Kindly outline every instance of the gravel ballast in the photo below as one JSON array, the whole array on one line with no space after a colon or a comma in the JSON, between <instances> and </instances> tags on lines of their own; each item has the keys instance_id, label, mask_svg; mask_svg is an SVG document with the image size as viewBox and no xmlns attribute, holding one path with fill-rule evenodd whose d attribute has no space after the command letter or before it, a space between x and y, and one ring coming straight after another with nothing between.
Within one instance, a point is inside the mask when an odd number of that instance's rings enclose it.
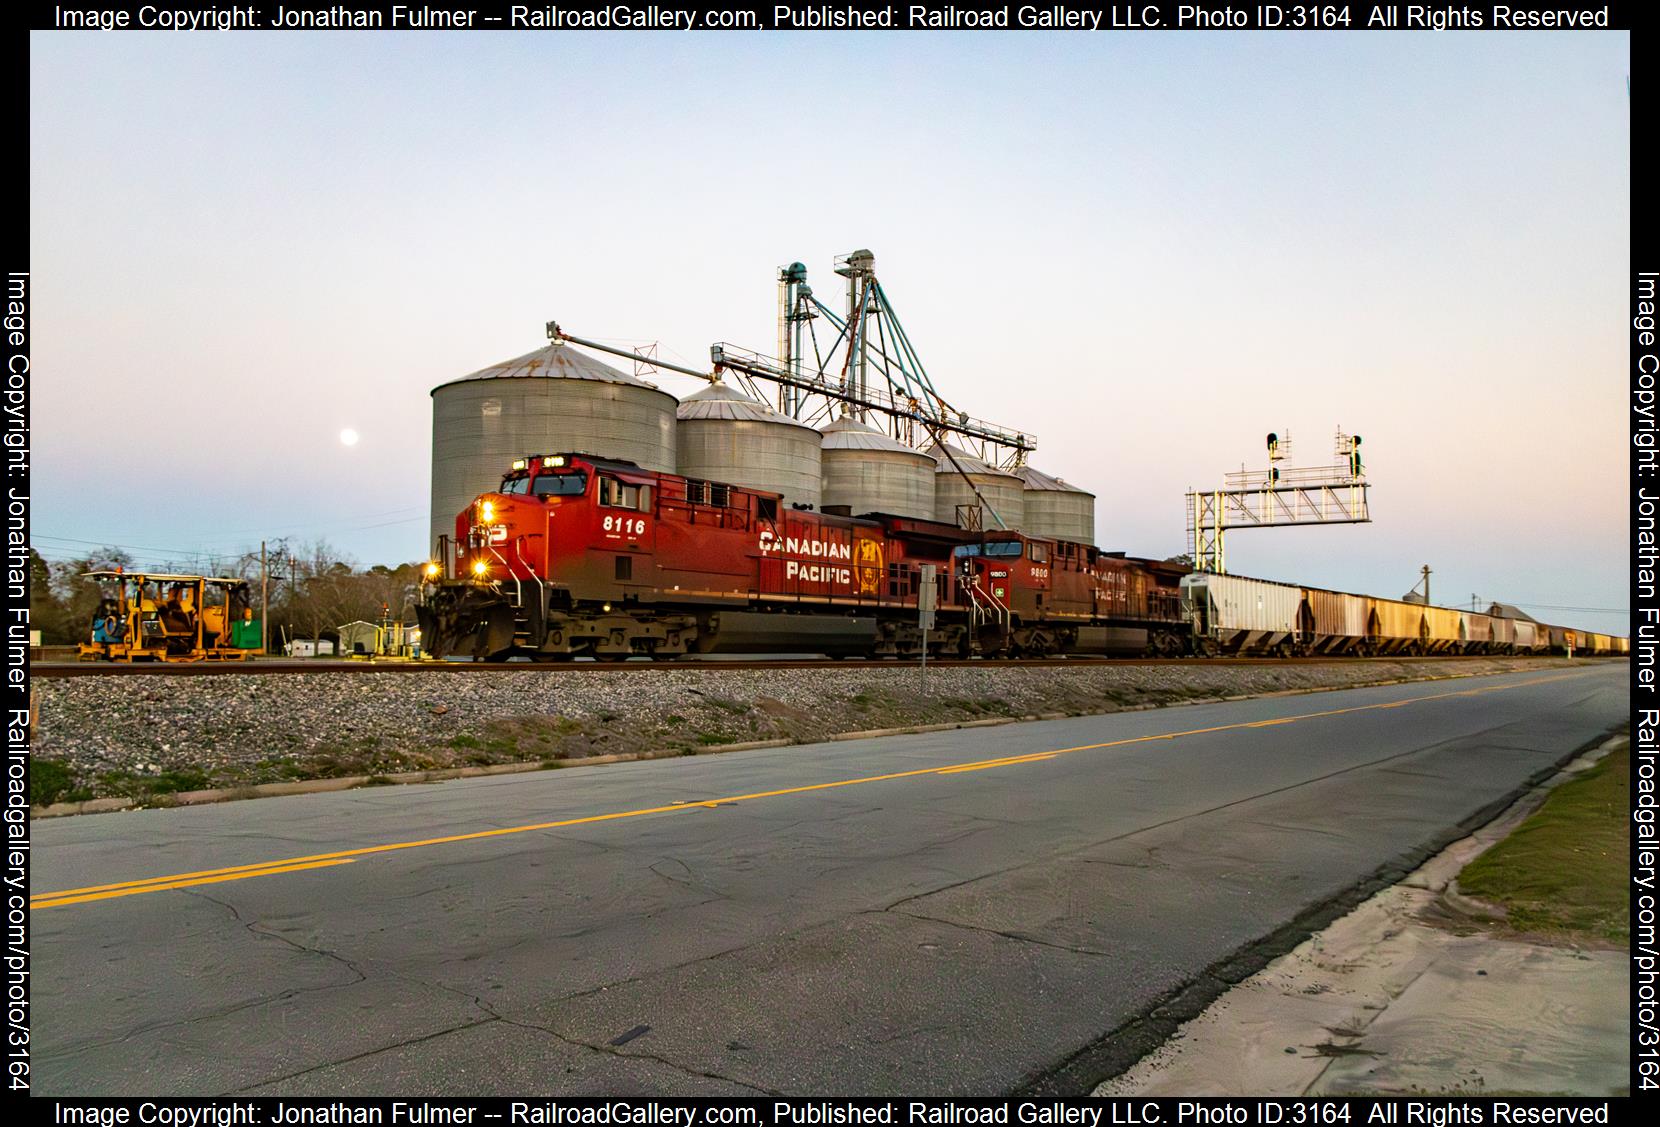
<instances>
[{"instance_id":1,"label":"gravel ballast","mask_svg":"<svg viewBox=\"0 0 1660 1127\"><path fill-rule=\"evenodd\" d=\"M320 778L369 777L519 762L559 767L594 758L662 751L691 754L754 741L815 742L845 732L1004 718L1090 714L1219 698L1567 666L1563 659L1492 658L1456 660L1233 664L1186 663L1065 667L931 667L921 688L916 666L747 669L670 668L608 672L326 672L285 675L192 677L131 676L37 679L39 724L33 749L34 800L37 804L114 797L165 804L174 793Z\"/></svg>"}]
</instances>

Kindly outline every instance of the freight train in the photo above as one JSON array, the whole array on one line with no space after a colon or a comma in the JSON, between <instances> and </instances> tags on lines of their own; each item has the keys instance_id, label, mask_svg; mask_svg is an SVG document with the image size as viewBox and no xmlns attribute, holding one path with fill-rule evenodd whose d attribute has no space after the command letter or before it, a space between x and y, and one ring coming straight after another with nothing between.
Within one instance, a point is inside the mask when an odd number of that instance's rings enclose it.
<instances>
[{"instance_id":1,"label":"freight train","mask_svg":"<svg viewBox=\"0 0 1660 1127\"><path fill-rule=\"evenodd\" d=\"M845 516L788 505L779 494L643 468L634 463L578 453L532 455L514 462L496 491L482 494L456 517L454 537L441 537L426 573L419 613L424 647L435 657L625 660L716 653L821 653L834 657L1038 657L1062 655L1358 654L1621 652L1622 640L1512 619L1216 574L1076 543L879 513ZM923 582L933 582L936 608L930 630L918 625Z\"/></svg>"}]
</instances>

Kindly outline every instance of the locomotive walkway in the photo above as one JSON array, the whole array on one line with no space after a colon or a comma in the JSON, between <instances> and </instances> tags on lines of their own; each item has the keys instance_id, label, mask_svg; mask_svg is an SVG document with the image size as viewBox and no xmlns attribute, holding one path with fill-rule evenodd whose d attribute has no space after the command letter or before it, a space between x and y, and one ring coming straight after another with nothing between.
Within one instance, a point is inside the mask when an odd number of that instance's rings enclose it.
<instances>
[{"instance_id":1,"label":"locomotive walkway","mask_svg":"<svg viewBox=\"0 0 1660 1127\"><path fill-rule=\"evenodd\" d=\"M1081 1091L1158 1031L1125 1025L1178 991L1178 1017L1375 885L1422 858L1629 714L1628 667L1604 665L1229 703L579 770L36 823L33 879L35 1067L38 1093L961 1093Z\"/></svg>"}]
</instances>

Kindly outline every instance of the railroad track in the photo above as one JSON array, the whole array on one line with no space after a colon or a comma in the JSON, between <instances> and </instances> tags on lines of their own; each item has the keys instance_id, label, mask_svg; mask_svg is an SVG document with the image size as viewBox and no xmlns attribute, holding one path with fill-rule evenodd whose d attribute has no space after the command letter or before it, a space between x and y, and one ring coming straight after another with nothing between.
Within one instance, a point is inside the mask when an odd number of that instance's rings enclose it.
<instances>
[{"instance_id":1,"label":"railroad track","mask_svg":"<svg viewBox=\"0 0 1660 1127\"><path fill-rule=\"evenodd\" d=\"M582 660L564 663L437 661L399 662L292 660L285 659L231 663L161 663L35 662L30 665L31 676L46 679L107 676L220 676L337 673L368 674L538 672L564 674L613 672L642 673L655 671L700 672L807 669L843 670L856 668L915 669L917 661L892 659L772 659L713 660L692 658L675 661L630 660L621 662ZM1496 655L1439 655L1423 657L1328 657L1110 658L1070 657L1035 659L930 659L929 668L1087 668L1120 666L1269 665L1295 665L1375 663L1452 663L1489 659Z\"/></svg>"}]
</instances>

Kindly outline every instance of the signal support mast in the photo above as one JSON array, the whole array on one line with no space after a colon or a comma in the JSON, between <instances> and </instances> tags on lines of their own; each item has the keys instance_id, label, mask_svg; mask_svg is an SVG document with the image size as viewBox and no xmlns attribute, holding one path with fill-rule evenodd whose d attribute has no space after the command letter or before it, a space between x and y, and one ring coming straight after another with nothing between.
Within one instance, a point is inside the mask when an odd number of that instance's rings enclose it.
<instances>
[{"instance_id":1,"label":"signal support mast","mask_svg":"<svg viewBox=\"0 0 1660 1127\"><path fill-rule=\"evenodd\" d=\"M1224 534L1227 529L1361 523L1370 523L1366 479L1360 453L1361 436L1345 434L1339 427L1334 444L1335 461L1332 465L1299 469L1290 467L1291 435L1268 434L1266 440L1270 468L1225 474L1225 488L1213 491L1190 491L1186 494L1188 546L1196 570L1225 574Z\"/></svg>"}]
</instances>

